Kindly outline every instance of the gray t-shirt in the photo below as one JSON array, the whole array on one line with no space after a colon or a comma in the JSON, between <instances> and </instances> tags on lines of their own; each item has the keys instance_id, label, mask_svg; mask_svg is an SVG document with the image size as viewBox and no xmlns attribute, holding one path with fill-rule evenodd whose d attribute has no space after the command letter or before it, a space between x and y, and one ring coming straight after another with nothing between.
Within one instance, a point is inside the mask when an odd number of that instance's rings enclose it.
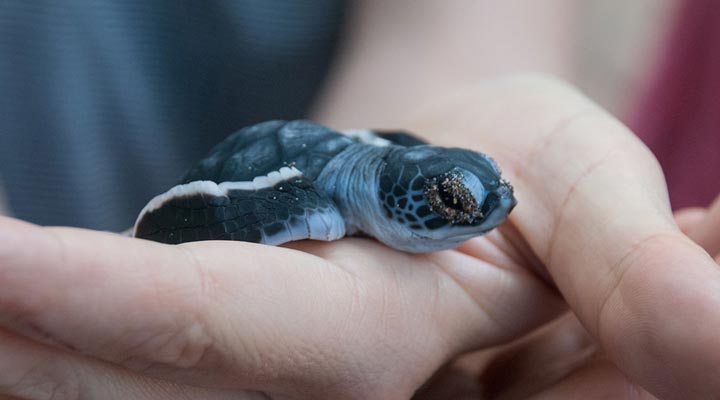
<instances>
[{"instance_id":1,"label":"gray t-shirt","mask_svg":"<svg viewBox=\"0 0 720 400\"><path fill-rule=\"evenodd\" d=\"M97 229L120 230L130 226L146 201L173 185L193 163L202 157L214 144L237 129L263 120L302 118L318 90L333 55L346 4L344 0L236 0L232 1L148 0L0 0L0 175L13 215L40 224L84 226Z\"/></svg>"}]
</instances>

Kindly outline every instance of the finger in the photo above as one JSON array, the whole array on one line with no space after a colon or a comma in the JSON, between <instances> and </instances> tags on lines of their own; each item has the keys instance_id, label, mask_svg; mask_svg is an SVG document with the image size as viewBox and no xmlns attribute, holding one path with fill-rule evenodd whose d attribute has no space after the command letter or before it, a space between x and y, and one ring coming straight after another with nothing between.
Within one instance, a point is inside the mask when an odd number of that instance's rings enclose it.
<instances>
[{"instance_id":1,"label":"finger","mask_svg":"<svg viewBox=\"0 0 720 400\"><path fill-rule=\"evenodd\" d=\"M0 317L7 328L52 345L86 354L156 377L207 386L249 390L259 387L295 389L288 381L295 380L321 358L307 342L308 323L318 326L319 341L328 339L324 321L317 321L318 315L305 315L302 307L322 309L329 321L344 322L347 309L340 292L335 292L338 302L319 286L325 281L323 274L337 274L325 264L318 264L313 257L300 254L293 258L292 268L275 252L256 252L258 246L242 243L214 243L215 251L191 253L183 246L170 246L108 234L72 229L45 229L15 220L2 219L0 225ZM351 290L348 280L337 279L337 289ZM305 286L290 287L292 282L307 282ZM275 269L274 273L253 273Z\"/></svg>"},{"instance_id":2,"label":"finger","mask_svg":"<svg viewBox=\"0 0 720 400\"><path fill-rule=\"evenodd\" d=\"M267 398L257 393L242 393L203 389L149 378L109 364L68 352L48 347L4 331L0 332L0 399L20 398L32 400L57 399L102 399L111 400L138 399L205 399L210 400L237 399L240 394L245 400Z\"/></svg>"},{"instance_id":3,"label":"finger","mask_svg":"<svg viewBox=\"0 0 720 400\"><path fill-rule=\"evenodd\" d=\"M464 349L508 340L556 315L561 303L554 292L526 271L506 271L459 252L445 252L426 257L399 253L368 240L348 240L331 244L309 243L299 244L327 257L330 261L293 250L233 242L204 242L191 245L171 246L76 229L45 229L8 219L0 221L0 312L5 318L4 324L33 337L176 382L287 394L303 390L312 398L319 386L326 396L407 397L447 359ZM379 370L388 371L368 385L357 384Z\"/></svg>"},{"instance_id":4,"label":"finger","mask_svg":"<svg viewBox=\"0 0 720 400\"><path fill-rule=\"evenodd\" d=\"M448 104L443 123L428 124L426 129L438 132L467 132L460 143L477 143L481 133L490 138L481 140L497 157L516 187L519 205L510 217L546 266L563 295L586 328L627 375L661 397L686 398L700 390L708 395L720 392L720 376L714 373L714 366L720 364L720 337L715 334L720 328L720 272L712 259L678 230L673 221L661 171L653 156L626 128L571 89L545 80L524 79L493 84ZM469 112L466 104L482 105Z\"/></svg>"},{"instance_id":5,"label":"finger","mask_svg":"<svg viewBox=\"0 0 720 400\"><path fill-rule=\"evenodd\" d=\"M527 399L538 400L571 400L579 398L596 399L617 399L652 400L656 398L637 385L632 383L615 365L606 360L594 360L579 368L549 388L535 395L527 397Z\"/></svg>"},{"instance_id":6,"label":"finger","mask_svg":"<svg viewBox=\"0 0 720 400\"><path fill-rule=\"evenodd\" d=\"M532 394L537 393L557 382L590 359L597 351L597 347L573 315L566 315L517 342L505 347L486 367L481 378L485 388L484 393L486 398L500 399L525 398Z\"/></svg>"},{"instance_id":7,"label":"finger","mask_svg":"<svg viewBox=\"0 0 720 400\"><path fill-rule=\"evenodd\" d=\"M475 400L484 398L482 388L476 377L464 371L453 366L450 366L443 369L429 382L417 391L412 398L414 400L445 400L449 399L458 400Z\"/></svg>"},{"instance_id":8,"label":"finger","mask_svg":"<svg viewBox=\"0 0 720 400\"><path fill-rule=\"evenodd\" d=\"M700 207L689 207L674 212L675 221L681 231L687 235L688 235L691 230L702 223L707 216L708 210Z\"/></svg>"},{"instance_id":9,"label":"finger","mask_svg":"<svg viewBox=\"0 0 720 400\"><path fill-rule=\"evenodd\" d=\"M402 295L418 299L413 307L419 310L433 310L428 316L432 321L425 321L425 326L441 329L439 333L454 344L450 353L454 354L504 343L528 332L557 316L567 307L553 290L531 273L519 267L490 241L485 238L467 242L457 251L449 251L420 255L414 255L393 251L372 241L351 239L332 244L317 242L297 242L290 246L323 258L351 273L369 286L380 287L390 281L397 285L397 290L410 290ZM491 260L499 264L491 264L484 260ZM410 315L414 320L417 315Z\"/></svg>"},{"instance_id":10,"label":"finger","mask_svg":"<svg viewBox=\"0 0 720 400\"><path fill-rule=\"evenodd\" d=\"M710 254L714 256L720 256L720 195L714 202L708 210L705 217L701 223L693 226L689 231L688 235L705 249Z\"/></svg>"}]
</instances>

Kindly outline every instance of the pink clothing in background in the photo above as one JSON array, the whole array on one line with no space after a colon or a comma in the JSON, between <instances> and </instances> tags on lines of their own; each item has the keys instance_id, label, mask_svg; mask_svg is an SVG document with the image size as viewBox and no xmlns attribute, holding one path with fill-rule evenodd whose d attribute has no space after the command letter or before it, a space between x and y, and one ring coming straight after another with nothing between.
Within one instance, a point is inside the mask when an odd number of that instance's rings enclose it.
<instances>
[{"instance_id":1,"label":"pink clothing in background","mask_svg":"<svg viewBox=\"0 0 720 400\"><path fill-rule=\"evenodd\" d=\"M653 82L629 124L655 153L663 167L668 182L672 204L675 209L688 206L707 206L720 192L720 0L683 0L672 28L667 50L663 55Z\"/></svg>"}]
</instances>

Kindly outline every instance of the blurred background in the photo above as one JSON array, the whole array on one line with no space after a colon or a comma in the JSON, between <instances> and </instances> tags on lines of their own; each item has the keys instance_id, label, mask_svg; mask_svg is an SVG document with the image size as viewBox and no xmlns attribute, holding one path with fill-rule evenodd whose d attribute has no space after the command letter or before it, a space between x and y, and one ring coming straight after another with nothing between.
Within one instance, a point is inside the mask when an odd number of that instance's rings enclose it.
<instances>
[{"instance_id":1,"label":"blurred background","mask_svg":"<svg viewBox=\"0 0 720 400\"><path fill-rule=\"evenodd\" d=\"M459 0L445 3L431 0L362 1L316 0L311 2L246 0L232 2L71 0L60 2L33 0L4 0L0 2L0 207L4 213L37 223L118 230L127 228L148 199L174 185L183 172L221 139L241 127L265 120L309 117L337 128L364 127L392 128L418 105L493 76L521 72L544 72L566 79L631 126L657 155L666 171L674 207L706 205L720 189L720 138L716 95L720 87L720 3L713 0L615 0L595 1Z\"/></svg>"},{"instance_id":2,"label":"blurred background","mask_svg":"<svg viewBox=\"0 0 720 400\"><path fill-rule=\"evenodd\" d=\"M579 1L578 6L577 40L575 46L577 65L571 79L591 97L605 108L621 118L627 117L641 91L649 85L652 75L648 74L660 60L677 5L673 0L608 0L604 1Z\"/></svg>"}]
</instances>

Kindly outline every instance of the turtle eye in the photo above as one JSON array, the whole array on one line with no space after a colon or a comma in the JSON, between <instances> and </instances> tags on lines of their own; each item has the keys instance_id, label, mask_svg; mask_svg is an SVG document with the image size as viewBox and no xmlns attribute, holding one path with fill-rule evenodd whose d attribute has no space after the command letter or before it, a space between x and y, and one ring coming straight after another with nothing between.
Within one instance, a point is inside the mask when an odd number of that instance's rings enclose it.
<instances>
[{"instance_id":1,"label":"turtle eye","mask_svg":"<svg viewBox=\"0 0 720 400\"><path fill-rule=\"evenodd\" d=\"M462 170L454 169L449 172L428 180L425 186L425 197L431 209L445 219L456 224L470 224L484 217L478 200L474 194L472 188L468 187L468 180L473 181L474 176L465 176Z\"/></svg>"}]
</instances>

